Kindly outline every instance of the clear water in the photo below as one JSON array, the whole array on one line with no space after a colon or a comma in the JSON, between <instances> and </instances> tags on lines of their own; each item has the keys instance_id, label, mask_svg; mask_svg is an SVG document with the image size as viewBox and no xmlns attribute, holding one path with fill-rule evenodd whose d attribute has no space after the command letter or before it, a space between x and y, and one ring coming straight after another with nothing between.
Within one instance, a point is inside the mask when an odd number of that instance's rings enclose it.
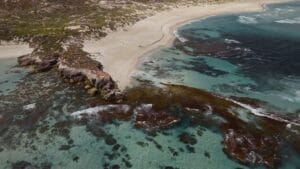
<instances>
[{"instance_id":1,"label":"clear water","mask_svg":"<svg viewBox=\"0 0 300 169\"><path fill-rule=\"evenodd\" d=\"M265 168L261 166L255 166L243 165L230 158L223 152L222 135L216 128L217 124L192 126L182 124L160 132L155 136L150 135L142 130L135 128L131 122L115 121L109 124L99 124L95 121L81 122L69 114L73 112L86 109L94 105L106 105L104 101L88 96L81 86L68 84L58 78L55 70L39 74L29 74L22 68L20 73L15 73L16 59L0 60L1 78L0 88L1 92L0 98L0 169L10 169L16 162L25 161L31 163L31 167L35 169L43 168L62 169L82 169L117 168L116 164L122 169L130 168L135 169L162 169L166 168L191 169L212 169ZM186 85L225 95L243 96L266 101L270 104L268 108L287 113L293 113L300 108L300 85L299 56L300 36L298 19L300 12L300 2L282 4L268 5L266 12L212 17L186 25L178 30L180 35L189 41L185 43L177 41L172 48L160 50L152 56L147 58L136 74L136 78L159 84L160 82ZM278 168L285 169L298 169L300 165L300 156L292 150L287 148L282 152L282 161ZM188 132L198 141L191 148L180 142L178 136L184 132ZM257 118L243 109L231 110L239 114L241 119L250 123ZM218 45L217 52L210 49L201 51L196 47L199 42ZM106 143L107 138L112 138L117 142L113 146ZM32 109L26 110L27 105L34 105ZM104 131L106 136L99 136Z\"/></svg>"},{"instance_id":2,"label":"clear water","mask_svg":"<svg viewBox=\"0 0 300 169\"><path fill-rule=\"evenodd\" d=\"M17 60L13 58L7 58L5 59L1 59L0 62L0 85L0 95L6 95L15 88L17 83L27 74L27 71L23 69L16 67L17 63Z\"/></svg>"}]
</instances>

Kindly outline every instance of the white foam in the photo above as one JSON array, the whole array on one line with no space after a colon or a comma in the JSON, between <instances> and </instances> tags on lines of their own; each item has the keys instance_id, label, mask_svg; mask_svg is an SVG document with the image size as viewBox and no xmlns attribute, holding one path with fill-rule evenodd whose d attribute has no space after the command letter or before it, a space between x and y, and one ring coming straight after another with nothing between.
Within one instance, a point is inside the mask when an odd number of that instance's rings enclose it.
<instances>
[{"instance_id":1,"label":"white foam","mask_svg":"<svg viewBox=\"0 0 300 169\"><path fill-rule=\"evenodd\" d=\"M279 20L275 21L276 23L287 24L300 24L300 17L298 17L293 19L289 19Z\"/></svg>"},{"instance_id":2,"label":"white foam","mask_svg":"<svg viewBox=\"0 0 300 169\"><path fill-rule=\"evenodd\" d=\"M173 32L176 38L180 40L180 41L184 43L188 41L187 39L179 35L177 30Z\"/></svg>"},{"instance_id":3,"label":"white foam","mask_svg":"<svg viewBox=\"0 0 300 169\"><path fill-rule=\"evenodd\" d=\"M224 39L225 43L230 44L240 44L240 42L236 40L232 39L225 39L225 41Z\"/></svg>"},{"instance_id":4,"label":"white foam","mask_svg":"<svg viewBox=\"0 0 300 169\"><path fill-rule=\"evenodd\" d=\"M253 114L257 116L264 117L281 122L282 122L292 125L300 126L300 123L288 120L281 117L277 116L273 114L267 114L265 110L261 108L255 108L251 106L237 101L232 99L227 98L227 100L228 100L248 110Z\"/></svg>"},{"instance_id":5,"label":"white foam","mask_svg":"<svg viewBox=\"0 0 300 169\"><path fill-rule=\"evenodd\" d=\"M125 112L128 112L130 110L130 106L128 105L101 105L103 106L99 106L86 109L78 111L71 113L71 116L78 118L82 118L83 115L92 116L97 116L99 112L100 113L106 111L108 111L114 109L119 109Z\"/></svg>"},{"instance_id":6,"label":"white foam","mask_svg":"<svg viewBox=\"0 0 300 169\"><path fill-rule=\"evenodd\" d=\"M243 24L254 24L258 23L256 19L252 17L244 16L239 16L238 18L238 22L239 22Z\"/></svg>"},{"instance_id":7,"label":"white foam","mask_svg":"<svg viewBox=\"0 0 300 169\"><path fill-rule=\"evenodd\" d=\"M30 110L35 109L36 105L36 103L32 103L34 104L30 104L23 106L24 111L25 110Z\"/></svg>"}]
</instances>

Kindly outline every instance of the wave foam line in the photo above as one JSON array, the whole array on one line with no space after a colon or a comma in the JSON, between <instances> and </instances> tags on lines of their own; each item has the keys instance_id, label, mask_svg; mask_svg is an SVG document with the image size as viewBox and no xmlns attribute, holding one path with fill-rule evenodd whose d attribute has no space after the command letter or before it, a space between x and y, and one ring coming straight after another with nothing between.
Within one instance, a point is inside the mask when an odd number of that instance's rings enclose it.
<instances>
[{"instance_id":1,"label":"wave foam line","mask_svg":"<svg viewBox=\"0 0 300 169\"><path fill-rule=\"evenodd\" d=\"M249 105L236 101L232 99L227 98L227 100L228 100L248 110L253 114L261 117L265 117L270 119L282 122L290 124L297 126L300 126L300 123L288 120L281 117L276 116L273 114L266 114L265 110L261 108L255 108Z\"/></svg>"},{"instance_id":2,"label":"wave foam line","mask_svg":"<svg viewBox=\"0 0 300 169\"><path fill-rule=\"evenodd\" d=\"M106 111L118 109L125 111L123 112L128 112L130 110L130 106L128 105L101 105L103 106L99 106L86 109L78 111L71 113L71 116L75 117L80 118L83 116L81 115L86 115L90 116L97 115L99 113Z\"/></svg>"}]
</instances>

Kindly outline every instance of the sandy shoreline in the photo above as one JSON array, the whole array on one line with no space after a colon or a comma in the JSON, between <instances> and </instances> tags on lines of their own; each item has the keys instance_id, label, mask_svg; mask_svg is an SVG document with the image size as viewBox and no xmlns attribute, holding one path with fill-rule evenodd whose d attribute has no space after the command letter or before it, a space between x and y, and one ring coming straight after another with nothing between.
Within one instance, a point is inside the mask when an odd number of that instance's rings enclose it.
<instances>
[{"instance_id":1,"label":"sandy shoreline","mask_svg":"<svg viewBox=\"0 0 300 169\"><path fill-rule=\"evenodd\" d=\"M92 54L93 58L101 62L104 66L104 70L110 74L118 83L119 87L123 89L130 84L130 76L138 64L140 58L145 55L158 48L165 47L171 44L175 38L174 32L178 27L187 22L193 20L216 15L249 12L258 12L263 10L263 4L281 2L285 2L282 0L252 0L254 1L233 2L221 4L194 6L196 7L181 7L159 13L138 22L126 29L110 33L108 36L100 40L86 40L84 43L84 50Z\"/></svg>"},{"instance_id":2,"label":"sandy shoreline","mask_svg":"<svg viewBox=\"0 0 300 169\"><path fill-rule=\"evenodd\" d=\"M3 40L0 44L0 59L16 58L23 55L31 53L33 50L33 48L31 48L30 49L29 44L21 43L13 43L3 42Z\"/></svg>"}]
</instances>

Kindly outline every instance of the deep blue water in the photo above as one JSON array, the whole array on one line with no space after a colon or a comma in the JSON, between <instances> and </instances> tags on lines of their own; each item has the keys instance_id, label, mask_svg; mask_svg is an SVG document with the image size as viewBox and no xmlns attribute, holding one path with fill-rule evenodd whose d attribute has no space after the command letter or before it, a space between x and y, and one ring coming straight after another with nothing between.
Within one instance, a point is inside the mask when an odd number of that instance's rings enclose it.
<instances>
[{"instance_id":1,"label":"deep blue water","mask_svg":"<svg viewBox=\"0 0 300 169\"><path fill-rule=\"evenodd\" d=\"M260 13L246 13L242 14L210 17L206 19L194 21L187 24L178 29L177 33L180 37L170 49L162 49L147 59L141 67L141 71L137 73L137 78L146 79L156 82L167 82L187 85L224 95L231 95L255 98L263 101L267 101L275 110L293 113L300 109L300 1L281 4L274 4L265 6L265 11ZM140 76L144 71L146 75Z\"/></svg>"}]
</instances>

